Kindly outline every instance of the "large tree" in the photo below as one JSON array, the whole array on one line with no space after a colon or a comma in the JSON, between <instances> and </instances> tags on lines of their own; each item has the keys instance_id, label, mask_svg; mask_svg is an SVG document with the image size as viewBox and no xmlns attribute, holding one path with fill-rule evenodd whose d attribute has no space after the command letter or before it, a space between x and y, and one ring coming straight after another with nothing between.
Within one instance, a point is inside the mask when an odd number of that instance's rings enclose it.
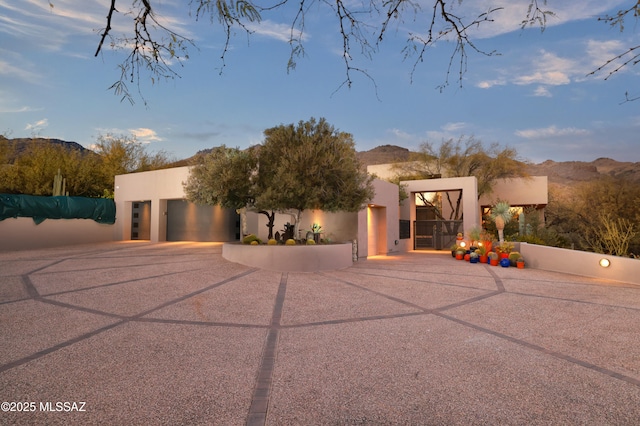
<instances>
[{"instance_id":1,"label":"large tree","mask_svg":"<svg viewBox=\"0 0 640 426\"><path fill-rule=\"evenodd\" d=\"M454 73L460 83L466 70L468 54L493 55L496 51L479 46L478 30L491 25L497 13L521 5L505 3L479 11L471 0L433 0L423 3L407 0L375 0L320 2L309 0L290 1L286 0L191 0L187 7L195 20L207 19L222 26L226 37L221 51L222 63L230 47L230 40L237 31L245 32L250 35L254 27L264 21L281 22L283 16L288 16L290 53L288 68L295 68L297 58L305 54L306 23L312 14L327 13L334 18L333 30L339 34L339 47L346 72L344 84L350 86L353 72L368 73L354 61L354 53L360 53L367 57L372 57L390 34L406 31L406 44L403 50L404 57L413 60L413 69L426 60L428 51L437 44L451 43L451 54L443 86L449 83L449 73ZM112 87L118 95L133 102L127 83L134 82L147 73L152 81L178 76L173 66L188 59L190 47L195 47L195 41L182 35L168 24L171 20L157 14L156 0L105 0L106 24L100 31L100 37L95 55L99 55L106 44L127 52L126 58L120 65L121 77ZM521 27L538 26L544 30L548 18L555 14L547 6L547 0L530 0L526 12L504 11L514 15ZM599 18L623 30L626 17L640 14L640 0L629 1L629 7L620 9L616 14ZM607 65L613 64L618 68L637 64L637 47L630 47L628 51L612 59ZM131 17L128 32L113 34L112 24L120 13ZM56 0L48 0L53 7Z\"/></svg>"},{"instance_id":2,"label":"large tree","mask_svg":"<svg viewBox=\"0 0 640 426\"><path fill-rule=\"evenodd\" d=\"M339 132L324 119L316 120L312 117L308 122L301 121L297 124L282 125L265 130L264 143L247 151L222 147L214 150L193 167L185 188L188 198L193 201L208 204L217 204L231 208L247 207L259 211L276 211L294 216L295 236L298 230L302 213L306 210L315 209L331 212L340 211L355 212L364 207L374 194L372 179L358 161L352 136L347 133Z\"/></svg>"},{"instance_id":3,"label":"large tree","mask_svg":"<svg viewBox=\"0 0 640 426\"><path fill-rule=\"evenodd\" d=\"M475 176L477 180L479 198L483 195L491 193L495 182L499 179L527 176L523 166L523 162L519 161L517 151L509 147L503 147L495 142L487 147L479 140L472 136L468 137L461 136L460 138L443 141L437 146L430 142L423 142L416 153L412 153L407 162L394 164L392 168L396 176L391 180L397 183L404 180L425 179L436 177L443 177L447 178ZM437 218L441 220L462 220L462 191L444 191L444 199L438 198L433 199L424 194L418 194L424 204L432 208ZM448 206L449 216L444 218L441 202L446 202Z\"/></svg>"}]
</instances>

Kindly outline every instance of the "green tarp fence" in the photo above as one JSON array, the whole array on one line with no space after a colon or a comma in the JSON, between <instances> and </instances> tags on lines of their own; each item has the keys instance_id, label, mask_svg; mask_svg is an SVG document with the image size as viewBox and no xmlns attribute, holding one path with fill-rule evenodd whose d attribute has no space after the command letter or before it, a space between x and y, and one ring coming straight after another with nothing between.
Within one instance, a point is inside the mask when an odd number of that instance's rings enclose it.
<instances>
[{"instance_id":1,"label":"green tarp fence","mask_svg":"<svg viewBox=\"0 0 640 426\"><path fill-rule=\"evenodd\" d=\"M40 196L8 194L0 194L0 221L8 218L31 217L37 225L47 219L91 219L99 223L108 224L115 223L116 204L113 199L62 196Z\"/></svg>"}]
</instances>

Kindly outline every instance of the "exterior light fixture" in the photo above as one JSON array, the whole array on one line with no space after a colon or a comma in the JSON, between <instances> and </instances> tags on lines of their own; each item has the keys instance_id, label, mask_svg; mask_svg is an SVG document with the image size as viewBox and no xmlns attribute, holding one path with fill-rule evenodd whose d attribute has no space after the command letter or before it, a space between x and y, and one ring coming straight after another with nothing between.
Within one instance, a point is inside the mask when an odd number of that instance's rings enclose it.
<instances>
[{"instance_id":1,"label":"exterior light fixture","mask_svg":"<svg viewBox=\"0 0 640 426\"><path fill-rule=\"evenodd\" d=\"M466 247L466 242L463 241L459 243L460 247Z\"/></svg>"},{"instance_id":2,"label":"exterior light fixture","mask_svg":"<svg viewBox=\"0 0 640 426\"><path fill-rule=\"evenodd\" d=\"M606 268L610 266L610 262L609 259L603 258L601 260L600 258L599 264L601 267Z\"/></svg>"}]
</instances>

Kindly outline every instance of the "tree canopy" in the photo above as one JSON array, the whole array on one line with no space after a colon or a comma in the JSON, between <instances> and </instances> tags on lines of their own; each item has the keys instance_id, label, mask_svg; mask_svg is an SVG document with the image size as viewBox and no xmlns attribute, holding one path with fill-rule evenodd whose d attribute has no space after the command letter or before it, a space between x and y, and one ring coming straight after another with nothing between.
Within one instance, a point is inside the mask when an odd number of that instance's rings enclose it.
<instances>
[{"instance_id":1,"label":"tree canopy","mask_svg":"<svg viewBox=\"0 0 640 426\"><path fill-rule=\"evenodd\" d=\"M408 161L392 165L392 170L395 174L393 182L398 183L403 180L426 179L441 177L445 178L475 176L477 180L478 190L478 198L483 195L491 193L496 180L511 177L525 177L526 173L515 149L494 143L487 147L479 140L472 136L466 137L462 136L457 139L450 139L443 141L438 145L428 142L422 143L418 151L410 155ZM458 220L462 218L462 211L461 207L462 191L457 191L457 195L452 198L450 192L446 192L445 196L450 208L451 217L443 217L442 208L438 205L440 198L433 200L423 195L419 195L425 204L432 207L438 219Z\"/></svg>"},{"instance_id":2,"label":"tree canopy","mask_svg":"<svg viewBox=\"0 0 640 426\"><path fill-rule=\"evenodd\" d=\"M0 193L13 193L33 195L51 195L53 190L53 180L59 169L66 182L66 188L70 195L93 197L112 196L115 175L157 169L167 167L170 163L169 157L163 152L149 154L143 144L131 138L107 135L99 137L92 150L81 151L38 140L31 141L24 152L17 153L12 142L5 138L0 138Z\"/></svg>"},{"instance_id":3,"label":"tree canopy","mask_svg":"<svg viewBox=\"0 0 640 426\"><path fill-rule=\"evenodd\" d=\"M343 211L352 212L359 211L374 195L372 179L358 161L352 135L338 131L323 118L317 121L312 117L308 122L301 121L297 124L281 125L265 130L265 140L261 145L242 151L237 148L218 147L203 157L192 169L184 188L188 199L201 204L217 204L229 208L248 208L258 211L275 211L292 214L295 218L296 231L303 211L316 209L330 212Z\"/></svg>"},{"instance_id":4,"label":"tree canopy","mask_svg":"<svg viewBox=\"0 0 640 426\"><path fill-rule=\"evenodd\" d=\"M450 42L452 49L444 84L449 84L449 76L453 71L460 83L466 70L468 54L494 55L494 50L481 48L477 43L477 30L491 25L497 12L512 7L508 3L477 12L470 0L433 0L424 4L408 0L374 0L322 2L307 0L292 2L285 0L262 1L254 0L192 0L186 6L195 20L210 20L212 24L217 22L224 30L225 38L221 54L223 64L230 47L230 42L237 30L250 36L253 27L271 19L280 22L283 16L288 16L290 29L288 40L291 50L287 68L295 68L297 58L305 54L305 23L314 13L327 12L334 18L334 29L339 35L339 47L346 74L343 84L351 86L353 72L359 72L369 77L366 71L355 64L354 55L358 52L371 58L391 34L412 26L406 33L406 44L402 53L413 62L413 69L426 61L428 51L438 43ZM133 101L127 83L137 81L142 73L149 73L151 81L178 76L173 66L189 59L189 50L196 47L195 41L170 28L168 20L156 14L156 0L105 0L106 17L105 26L101 29L95 56L99 55L106 44L129 53L120 65L120 78L112 86L116 94ZM553 10L547 8L547 0L530 0L526 13L516 17L521 27L537 26L544 30L550 17L554 16ZM625 20L630 16L637 17L640 13L640 0L629 0L629 7L621 9L613 15L597 18L621 30L625 29ZM614 73L629 65L634 66L638 61L637 46L632 46L625 52L613 58L593 72L598 73L613 64ZM121 35L113 35L112 23L120 13L132 16L129 30ZM53 7L56 0L48 0Z\"/></svg>"}]
</instances>

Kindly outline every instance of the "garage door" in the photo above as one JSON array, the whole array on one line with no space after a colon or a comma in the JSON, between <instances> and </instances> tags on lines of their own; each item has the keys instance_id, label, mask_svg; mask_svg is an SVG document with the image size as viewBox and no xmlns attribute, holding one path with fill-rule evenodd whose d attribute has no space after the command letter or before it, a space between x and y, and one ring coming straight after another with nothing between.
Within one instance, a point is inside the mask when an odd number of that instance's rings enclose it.
<instances>
[{"instance_id":1,"label":"garage door","mask_svg":"<svg viewBox=\"0 0 640 426\"><path fill-rule=\"evenodd\" d=\"M239 240L239 216L234 210L224 209L218 206L202 206L183 200L167 200L167 241L202 241L223 242Z\"/></svg>"}]
</instances>

